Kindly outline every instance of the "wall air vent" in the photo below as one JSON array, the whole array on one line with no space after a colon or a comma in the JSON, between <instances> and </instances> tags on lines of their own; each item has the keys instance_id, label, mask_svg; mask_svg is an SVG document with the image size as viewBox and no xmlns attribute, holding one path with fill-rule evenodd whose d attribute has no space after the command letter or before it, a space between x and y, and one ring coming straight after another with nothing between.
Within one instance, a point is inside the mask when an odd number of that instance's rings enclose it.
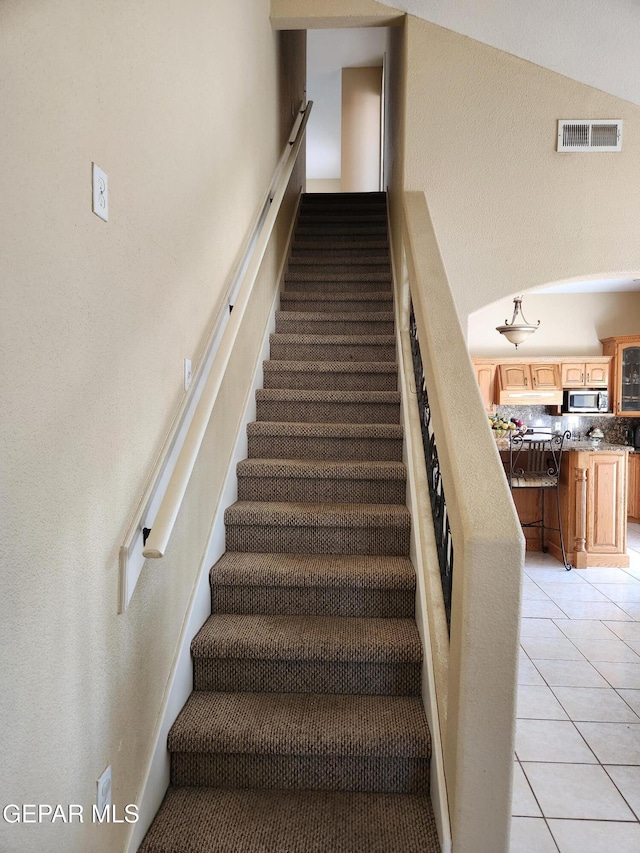
<instances>
[{"instance_id":1,"label":"wall air vent","mask_svg":"<svg viewBox=\"0 0 640 853\"><path fill-rule=\"evenodd\" d=\"M622 120L614 119L607 120L558 120L558 137L557 152L574 152L589 151L612 152L621 151L622 143Z\"/></svg>"}]
</instances>

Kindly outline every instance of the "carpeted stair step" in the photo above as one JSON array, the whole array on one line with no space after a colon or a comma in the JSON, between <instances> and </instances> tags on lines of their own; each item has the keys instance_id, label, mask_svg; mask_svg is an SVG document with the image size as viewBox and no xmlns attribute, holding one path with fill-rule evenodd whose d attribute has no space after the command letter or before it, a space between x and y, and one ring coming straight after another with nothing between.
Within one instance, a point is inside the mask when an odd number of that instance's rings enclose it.
<instances>
[{"instance_id":1,"label":"carpeted stair step","mask_svg":"<svg viewBox=\"0 0 640 853\"><path fill-rule=\"evenodd\" d=\"M194 672L194 689L204 691L266 693L317 693L340 694L416 695L420 692L421 645L414 619L395 619L333 617L329 616L215 614L208 619L191 644Z\"/></svg>"},{"instance_id":2,"label":"carpeted stair step","mask_svg":"<svg viewBox=\"0 0 640 853\"><path fill-rule=\"evenodd\" d=\"M237 464L238 490L238 500L348 503L403 503L406 499L406 470L403 463L387 461L331 461L288 459L245 459Z\"/></svg>"},{"instance_id":3,"label":"carpeted stair step","mask_svg":"<svg viewBox=\"0 0 640 853\"><path fill-rule=\"evenodd\" d=\"M352 208L331 209L327 207L318 207L311 209L302 204L298 220L298 225L317 224L331 224L335 223L351 225L365 224L382 225L386 227L387 217L386 208L377 205L373 208L366 206L351 206Z\"/></svg>"},{"instance_id":4,"label":"carpeted stair step","mask_svg":"<svg viewBox=\"0 0 640 853\"><path fill-rule=\"evenodd\" d=\"M256 419L260 421L358 423L398 423L400 415L400 394L396 391L334 391L276 389L257 389L256 394Z\"/></svg>"},{"instance_id":5,"label":"carpeted stair step","mask_svg":"<svg viewBox=\"0 0 640 853\"><path fill-rule=\"evenodd\" d=\"M348 293L385 293L388 297L392 295L390 281L372 281L368 280L346 282L313 280L303 281L290 281L285 284L284 294L301 293L316 293L324 295Z\"/></svg>"},{"instance_id":6,"label":"carpeted stair step","mask_svg":"<svg viewBox=\"0 0 640 853\"><path fill-rule=\"evenodd\" d=\"M386 241L381 241L376 245L369 241L360 245L355 241L348 245L337 245L333 248L328 247L325 241L321 243L311 243L303 241L295 241L291 248L291 260L297 263L303 260L309 262L316 261L324 263L327 258L332 262L357 259L380 261L384 261L387 265L389 261L389 249Z\"/></svg>"},{"instance_id":7,"label":"carpeted stair step","mask_svg":"<svg viewBox=\"0 0 640 853\"><path fill-rule=\"evenodd\" d=\"M416 577L412 564L406 557L369 557L334 555L276 554L225 552L210 571L210 581L213 613L271 615L400 618L414 618Z\"/></svg>"},{"instance_id":8,"label":"carpeted stair step","mask_svg":"<svg viewBox=\"0 0 640 853\"><path fill-rule=\"evenodd\" d=\"M264 388L323 390L392 391L397 389L397 366L395 362L344 362L280 361L270 360L263 363Z\"/></svg>"},{"instance_id":9,"label":"carpeted stair step","mask_svg":"<svg viewBox=\"0 0 640 853\"><path fill-rule=\"evenodd\" d=\"M310 281L321 282L336 282L347 283L359 281L372 283L373 282L385 282L390 284L391 280L391 272L386 268L381 270L370 272L364 272L354 268L354 271L336 271L338 272L325 271L321 268L315 269L310 269L304 268L286 272L284 277L285 283Z\"/></svg>"},{"instance_id":10,"label":"carpeted stair step","mask_svg":"<svg viewBox=\"0 0 640 853\"><path fill-rule=\"evenodd\" d=\"M276 311L275 334L348 335L392 335L394 328L394 316L392 312L320 312Z\"/></svg>"},{"instance_id":11,"label":"carpeted stair step","mask_svg":"<svg viewBox=\"0 0 640 853\"><path fill-rule=\"evenodd\" d=\"M393 312L393 299L391 291L379 292L340 292L329 294L325 292L309 293L299 293L286 291L281 294L280 301L280 307L282 311L304 312L324 312L337 313L351 311L356 312Z\"/></svg>"},{"instance_id":12,"label":"carpeted stair step","mask_svg":"<svg viewBox=\"0 0 640 853\"><path fill-rule=\"evenodd\" d=\"M400 424L337 424L259 421L249 423L247 427L249 458L288 458L334 460L379 460L400 461L402 457L403 430Z\"/></svg>"},{"instance_id":13,"label":"carpeted stair step","mask_svg":"<svg viewBox=\"0 0 640 853\"><path fill-rule=\"evenodd\" d=\"M406 506L394 504L347 504L238 501L225 510L226 546L229 551L252 552L399 556L407 556L409 551L410 516Z\"/></svg>"},{"instance_id":14,"label":"carpeted stair step","mask_svg":"<svg viewBox=\"0 0 640 853\"><path fill-rule=\"evenodd\" d=\"M358 259L341 259L337 261L328 260L323 263L319 263L315 259L308 262L294 260L289 263L287 270L288 276L298 273L309 272L327 274L353 274L357 276L366 276L382 272L389 274L389 263L372 262L368 259L358 263Z\"/></svg>"},{"instance_id":15,"label":"carpeted stair step","mask_svg":"<svg viewBox=\"0 0 640 853\"><path fill-rule=\"evenodd\" d=\"M291 334L271 334L270 339L270 357L275 360L286 361L395 361L395 335L313 335Z\"/></svg>"},{"instance_id":16,"label":"carpeted stair step","mask_svg":"<svg viewBox=\"0 0 640 853\"><path fill-rule=\"evenodd\" d=\"M422 793L428 791L431 741L420 697L277 693L220 693L195 690L191 695L169 733L168 746L171 753L171 785L214 785L223 788L255 788L358 791L369 792Z\"/></svg>"},{"instance_id":17,"label":"carpeted stair step","mask_svg":"<svg viewBox=\"0 0 640 853\"><path fill-rule=\"evenodd\" d=\"M138 853L366 853L390 853L395 850L404 853L440 853L434 817L428 797L416 795L315 791L246 790L224 790L216 788L170 787L154 823Z\"/></svg>"},{"instance_id":18,"label":"carpeted stair step","mask_svg":"<svg viewBox=\"0 0 640 853\"><path fill-rule=\"evenodd\" d=\"M295 255L310 252L321 254L327 253L347 256L351 254L368 256L372 254L377 257L382 256L389 257L389 246L387 238L368 238L344 237L330 238L325 236L316 238L296 238L292 244L292 254Z\"/></svg>"}]
</instances>

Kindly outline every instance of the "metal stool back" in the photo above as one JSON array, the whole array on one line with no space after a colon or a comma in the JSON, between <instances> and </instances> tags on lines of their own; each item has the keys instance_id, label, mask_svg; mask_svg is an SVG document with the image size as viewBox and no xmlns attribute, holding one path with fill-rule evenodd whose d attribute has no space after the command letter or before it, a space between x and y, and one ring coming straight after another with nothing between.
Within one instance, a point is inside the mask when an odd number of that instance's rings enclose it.
<instances>
[{"instance_id":1,"label":"metal stool back","mask_svg":"<svg viewBox=\"0 0 640 853\"><path fill-rule=\"evenodd\" d=\"M571 437L571 432L555 433L549 431L537 430L531 435L510 434L508 477L510 489L539 489L541 493L541 517L531 522L522 523L522 527L535 527L541 529L541 544L543 553L547 551L544 536L545 530L558 530L563 563L567 571L573 567L567 562L562 525L559 492L562 455L565 441ZM555 494L557 518L557 527L551 527L545 523L545 492L551 488Z\"/></svg>"}]
</instances>

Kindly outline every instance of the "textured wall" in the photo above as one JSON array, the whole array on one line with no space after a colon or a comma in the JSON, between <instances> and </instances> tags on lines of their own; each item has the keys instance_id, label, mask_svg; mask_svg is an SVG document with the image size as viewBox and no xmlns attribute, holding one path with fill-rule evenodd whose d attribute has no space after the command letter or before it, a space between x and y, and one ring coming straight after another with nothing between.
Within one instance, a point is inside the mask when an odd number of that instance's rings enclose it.
<instances>
[{"instance_id":1,"label":"textured wall","mask_svg":"<svg viewBox=\"0 0 640 853\"><path fill-rule=\"evenodd\" d=\"M275 284L276 252L269 253L245 327L242 350L235 356L203 453L201 470L193 480L166 559L146 566L127 614L117 616L118 547L182 396L182 359L196 360L242 243L266 191L304 85L304 39L284 54L292 65L278 79L280 36L270 29L268 0L206 2L195 0L31 3L8 0L0 5L0 54L2 58L0 165L2 252L0 256L0 362L3 409L0 544L3 583L0 625L2 660L0 787L4 803L82 804L88 810L95 798L95 780L111 762L115 804L135 802L180 629L208 530ZM0 850L118 853L127 827L85 824L0 826ZM90 185L92 159L109 174L111 219L105 224L91 212Z\"/></svg>"},{"instance_id":2,"label":"textured wall","mask_svg":"<svg viewBox=\"0 0 640 853\"><path fill-rule=\"evenodd\" d=\"M517 354L522 356L563 355L602 355L601 338L618 335L637 334L640 329L640 293L600 293L552 294L531 292L524 295L523 310L528 322L534 324L541 320L540 328L519 347ZM513 312L513 300L506 297L469 315L467 341L470 354L486 356L514 356L515 347L494 329L507 319L510 323Z\"/></svg>"},{"instance_id":3,"label":"textured wall","mask_svg":"<svg viewBox=\"0 0 640 853\"><path fill-rule=\"evenodd\" d=\"M640 271L640 250L636 224L640 219L640 197L635 190L640 163L640 108L493 48L409 16L408 28L405 187L425 191L447 271L461 316L503 296L549 282L598 274L603 278ZM620 154L560 154L555 151L558 118L620 118L625 120L623 150Z\"/></svg>"}]
</instances>

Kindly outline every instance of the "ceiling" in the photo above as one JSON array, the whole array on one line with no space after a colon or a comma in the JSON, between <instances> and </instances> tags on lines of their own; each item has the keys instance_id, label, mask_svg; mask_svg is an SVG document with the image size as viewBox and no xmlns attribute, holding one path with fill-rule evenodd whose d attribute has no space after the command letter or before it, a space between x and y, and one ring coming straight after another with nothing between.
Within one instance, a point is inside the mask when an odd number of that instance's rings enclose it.
<instances>
[{"instance_id":1,"label":"ceiling","mask_svg":"<svg viewBox=\"0 0 640 853\"><path fill-rule=\"evenodd\" d=\"M607 279L597 279L582 281L574 281L542 286L531 290L530 293L555 293L559 294L574 293L617 292L627 292L640 291L640 278L611 278Z\"/></svg>"}]
</instances>

